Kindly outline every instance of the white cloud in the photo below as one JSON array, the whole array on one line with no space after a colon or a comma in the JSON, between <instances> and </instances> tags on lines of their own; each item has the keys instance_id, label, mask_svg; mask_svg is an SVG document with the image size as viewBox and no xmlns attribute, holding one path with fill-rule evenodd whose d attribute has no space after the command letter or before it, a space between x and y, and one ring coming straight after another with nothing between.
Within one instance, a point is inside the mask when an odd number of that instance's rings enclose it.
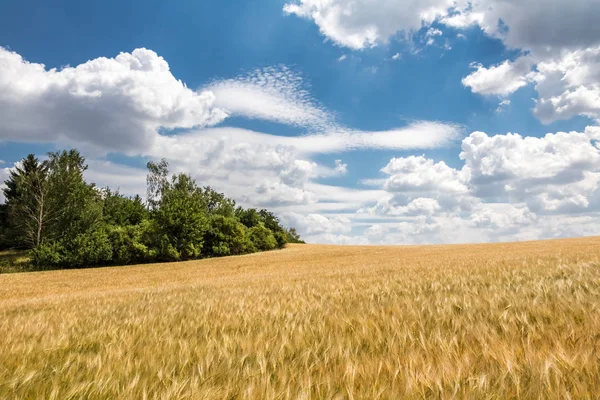
<instances>
[{"instance_id":1,"label":"white cloud","mask_svg":"<svg viewBox=\"0 0 600 400\"><path fill-rule=\"evenodd\" d=\"M458 29L464 29L474 25L481 25L484 19L484 13L470 11L472 12L465 12L452 14L441 17L440 22L447 26L452 27ZM459 33L457 36L459 38L465 38L464 34Z\"/></svg>"},{"instance_id":2,"label":"white cloud","mask_svg":"<svg viewBox=\"0 0 600 400\"><path fill-rule=\"evenodd\" d=\"M428 159L423 156L410 156L403 158L393 158L381 171L385 173L388 177L383 185L385 189L391 192L412 192L423 193L431 191L442 191L446 193L464 193L468 191L464 176L458 171L448 166L442 161L436 163L432 160Z\"/></svg>"},{"instance_id":3,"label":"white cloud","mask_svg":"<svg viewBox=\"0 0 600 400\"><path fill-rule=\"evenodd\" d=\"M548 123L560 119L568 119L575 115L585 115L591 118L600 119L600 46L566 53L559 57L546 60L537 64L538 73L535 74L534 78L539 96L534 112L542 121Z\"/></svg>"},{"instance_id":4,"label":"white cloud","mask_svg":"<svg viewBox=\"0 0 600 400\"><path fill-rule=\"evenodd\" d=\"M151 50L137 49L130 53L122 53L114 58L98 58L77 66L48 70L41 64L29 63L18 54L0 47L0 140L49 142L60 141L69 141L112 150L136 152L153 144L157 137L158 128L188 128L210 125L220 122L226 117L226 112L214 107L214 95L209 92L197 92L188 88L171 74L168 63Z\"/></svg>"},{"instance_id":5,"label":"white cloud","mask_svg":"<svg viewBox=\"0 0 600 400\"><path fill-rule=\"evenodd\" d=\"M519 58L513 62L507 60L501 64L487 68L480 64L474 64L471 66L477 70L466 77L462 81L463 85L470 88L472 92L485 95L492 95L507 96L511 94L522 87L526 86L532 78L531 69L534 64L533 60L529 57L524 56Z\"/></svg>"},{"instance_id":6,"label":"white cloud","mask_svg":"<svg viewBox=\"0 0 600 400\"><path fill-rule=\"evenodd\" d=\"M341 62L347 59L347 55L345 54L343 55L338 58L338 62Z\"/></svg>"},{"instance_id":7,"label":"white cloud","mask_svg":"<svg viewBox=\"0 0 600 400\"><path fill-rule=\"evenodd\" d=\"M210 128L172 136L162 136L156 143L150 154L170 153L177 154L176 158L186 157L197 160L204 153L210 151L222 141L233 146L246 144L274 147L278 146L291 148L300 154L321 154L336 153L364 149L382 149L401 150L435 148L441 147L449 144L458 138L463 130L460 126L436 122L416 121L405 127L387 131L373 132L365 132L346 129L333 130L322 134L310 134L299 136L281 136L266 134L238 128ZM264 162L257 154L246 158L257 160L253 162Z\"/></svg>"},{"instance_id":8,"label":"white cloud","mask_svg":"<svg viewBox=\"0 0 600 400\"><path fill-rule=\"evenodd\" d=\"M281 221L287 226L294 226L301 232L306 235L314 235L327 233L332 234L349 233L352 228L350 218L343 216L329 216L313 213L305 215L294 212L285 212L280 215Z\"/></svg>"},{"instance_id":9,"label":"white cloud","mask_svg":"<svg viewBox=\"0 0 600 400\"><path fill-rule=\"evenodd\" d=\"M600 127L591 127L581 132L547 134L544 138L525 137L515 134L489 136L481 132L475 132L463 140L460 157L464 162L464 167L457 169L421 156L392 159L382 170L388 177L384 180L373 179L370 183L388 193L357 210L356 221L382 221L368 227L363 234L373 243L445 243L507 240L527 240L593 234L600 234L600 147L597 141L600 137Z\"/></svg>"},{"instance_id":10,"label":"white cloud","mask_svg":"<svg viewBox=\"0 0 600 400\"><path fill-rule=\"evenodd\" d=\"M305 239L309 243L324 243L340 245L366 245L370 244L368 238L363 236L354 236L341 234L323 233L325 234L310 235L306 235L301 238Z\"/></svg>"},{"instance_id":11,"label":"white cloud","mask_svg":"<svg viewBox=\"0 0 600 400\"><path fill-rule=\"evenodd\" d=\"M190 172L201 185L210 185L248 206L267 206L297 227L307 240L341 243L408 243L530 239L600 232L600 157L598 143L600 128L594 127L578 132L548 134L540 139L511 134L491 136L476 131L462 141L461 157L465 165L456 167L422 156L393 157L381 170L382 174L363 181L373 188L355 189L320 183L319 179L343 175L356 166L337 160L322 161L316 156L365 149L407 150L436 148L451 143L461 136L462 126L430 121L416 121L400 128L376 132L365 132L339 126L330 112L314 101L300 75L284 67L264 69L232 80L219 81L200 92L190 90L172 76L165 61L146 49L108 59L99 58L72 69L48 70L38 64L29 64L17 55L4 50L0 59L0 115L9 117L0 134L3 140L62 140L72 145L86 143L107 150L128 152L153 159L166 157L175 172ZM593 90L597 78L596 50L573 51L537 63L537 71L530 73L532 66L519 68L524 56L514 62L489 68L471 83L483 93L494 94L511 93L513 87L496 84L499 67L510 70L500 76L514 85L522 79L535 81L540 95L536 112L543 113L544 102L556 103L549 118L579 114L597 115L594 103L568 103L565 95L584 89ZM145 170L91 158L86 177L101 186L110 185L127 194L145 193ZM237 115L299 126L308 130L304 136L286 137L227 127L193 129L181 134L161 135L158 128L205 126L221 121L227 115ZM135 127L118 141L105 132L108 110L120 121L111 123ZM50 112L57 106L81 119L56 119ZM102 121L87 130L79 130L85 120ZM47 127L56 128L61 135L45 136ZM165 89L165 99L155 92ZM0 178L7 172L0 168Z\"/></svg>"},{"instance_id":12,"label":"white cloud","mask_svg":"<svg viewBox=\"0 0 600 400\"><path fill-rule=\"evenodd\" d=\"M526 202L531 210L537 212L579 212L591 208L598 207L598 183L600 179L600 150L592 142L595 138L595 129L590 129L582 132L548 134L544 138L524 137L517 134L498 135L490 137L483 132L475 132L463 141L460 157L465 161L465 168L470 177L469 185L478 197L493 199L504 202Z\"/></svg>"},{"instance_id":13,"label":"white cloud","mask_svg":"<svg viewBox=\"0 0 600 400\"><path fill-rule=\"evenodd\" d=\"M527 226L535 223L537 218L535 214L530 211L527 207L521 206L516 206L509 204L487 204L472 215L470 221L471 226L476 228L491 229L500 235L510 233L518 233L520 227Z\"/></svg>"},{"instance_id":14,"label":"white cloud","mask_svg":"<svg viewBox=\"0 0 600 400\"><path fill-rule=\"evenodd\" d=\"M436 28L429 28L427 32L426 33L426 37L431 37L440 36L443 34L442 31Z\"/></svg>"},{"instance_id":15,"label":"white cloud","mask_svg":"<svg viewBox=\"0 0 600 400\"><path fill-rule=\"evenodd\" d=\"M501 100L496 110L497 113L500 113L504 111L510 106L511 102L510 100L506 99L502 100Z\"/></svg>"},{"instance_id":16,"label":"white cloud","mask_svg":"<svg viewBox=\"0 0 600 400\"><path fill-rule=\"evenodd\" d=\"M479 25L488 35L502 39L508 47L539 52L546 51L549 47L571 49L589 46L600 43L600 28L596 22L597 18L600 14L600 3L588 0L576 0L568 3L563 0L534 0L526 4L515 0L427 0L423 1L407 0L356 0L352 1L332 0L297 0L284 5L284 11L313 21L320 29L322 34L340 45L354 49L360 49L378 44L401 32L409 32L419 30L423 24L427 26L436 19L443 24L461 30L473 25Z\"/></svg>"},{"instance_id":17,"label":"white cloud","mask_svg":"<svg viewBox=\"0 0 600 400\"><path fill-rule=\"evenodd\" d=\"M482 0L472 2L461 12L466 18L476 21L486 33L492 36L501 38L509 48L529 50L538 54L559 49L571 50L600 43L600 27L596 22L600 12L600 2L588 0L576 0L568 2L561 0L533 0L526 3L512 0Z\"/></svg>"},{"instance_id":18,"label":"white cloud","mask_svg":"<svg viewBox=\"0 0 600 400\"><path fill-rule=\"evenodd\" d=\"M388 196L379 200L375 206L357 211L358 214L365 214L391 216L416 216L423 215L430 216L435 214L442 209L437 200L429 198L425 198L419 197L409 202L405 205L400 205L403 201L403 196Z\"/></svg>"},{"instance_id":19,"label":"white cloud","mask_svg":"<svg viewBox=\"0 0 600 400\"><path fill-rule=\"evenodd\" d=\"M95 184L99 188L109 187L113 190L118 190L122 194L131 196L136 194L145 197L146 191L146 177L147 171L144 169L132 167L103 160L87 159L88 169L84 174L87 181Z\"/></svg>"},{"instance_id":20,"label":"white cloud","mask_svg":"<svg viewBox=\"0 0 600 400\"><path fill-rule=\"evenodd\" d=\"M377 224L369 227L365 230L364 235L369 238L382 238L384 235L388 233L390 229L388 225L382 224Z\"/></svg>"},{"instance_id":21,"label":"white cloud","mask_svg":"<svg viewBox=\"0 0 600 400\"><path fill-rule=\"evenodd\" d=\"M426 33L425 36L426 41L426 45L429 46L433 45L435 42L435 38L436 36L440 36L443 34L442 31L436 28L429 28Z\"/></svg>"},{"instance_id":22,"label":"white cloud","mask_svg":"<svg viewBox=\"0 0 600 400\"><path fill-rule=\"evenodd\" d=\"M534 61L533 56L523 56L513 62L507 61L499 65L486 68L479 64L475 66L477 70L463 79L463 84L471 89L475 94L508 96L520 88L534 82L538 97L533 113L544 123L550 123L559 120L569 119L577 115L583 115L600 121L600 52L600 46L590 48L564 52L558 56L547 55ZM535 72L531 70L535 62Z\"/></svg>"},{"instance_id":23,"label":"white cloud","mask_svg":"<svg viewBox=\"0 0 600 400\"><path fill-rule=\"evenodd\" d=\"M341 0L300 0L285 4L284 11L288 14L292 14L312 20L319 28L322 34L339 45L356 50L374 46L401 31L408 33L420 29L422 21L431 22L440 14L445 14L447 9L452 5L453 0L380 0L375 2L368 0L355 0L350 2Z\"/></svg>"},{"instance_id":24,"label":"white cloud","mask_svg":"<svg viewBox=\"0 0 600 400\"><path fill-rule=\"evenodd\" d=\"M313 161L315 155L365 149L395 149L432 148L452 143L462 132L462 127L438 122L416 121L402 128L376 132L357 131L337 125L332 115L312 98L300 74L282 66L262 69L234 79L217 81L198 92L189 89L172 75L166 61L150 50L140 49L112 58L99 58L73 68L47 70L42 64L31 64L15 53L0 48L0 115L6 116L0 129L0 140L19 141L58 141L59 145L75 146L88 155L90 167L85 177L101 186L109 185L127 194L144 193L146 171L101 160L107 152L117 152L154 159L165 158L170 162L172 172L189 172L203 185L210 185L247 205L272 207L283 212L290 207L305 207L314 211L354 209L378 196L380 191L360 191L316 183L319 179L345 175L349 166L340 160L324 164ZM190 129L183 133L163 134L160 128L191 127L210 125L221 121L230 114L300 126L307 129L307 134L294 137L280 136L227 127Z\"/></svg>"},{"instance_id":25,"label":"white cloud","mask_svg":"<svg viewBox=\"0 0 600 400\"><path fill-rule=\"evenodd\" d=\"M489 136L482 132L475 132L463 140L460 158L464 160L471 173L471 181L478 183L488 183L502 180L518 178L522 176L531 179L545 180L554 177L563 177L558 179L566 179L567 172L573 168L583 170L600 167L600 153L597 147L592 144L592 136L594 129L584 132L577 132L549 134L542 138L532 137L523 137L517 134L512 134Z\"/></svg>"},{"instance_id":26,"label":"white cloud","mask_svg":"<svg viewBox=\"0 0 600 400\"><path fill-rule=\"evenodd\" d=\"M348 165L343 163L342 160L341 160L337 159L339 160L335 160L335 166L334 171L336 174L343 175L347 174L348 170Z\"/></svg>"},{"instance_id":27,"label":"white cloud","mask_svg":"<svg viewBox=\"0 0 600 400\"><path fill-rule=\"evenodd\" d=\"M576 0L569 2L562 0L534 0L526 3L514 0L428 0L424 1L404 0L295 0L285 5L284 11L313 21L320 29L322 34L339 45L358 50L384 43L390 38L401 36L408 38L421 29L426 29L424 37L427 45L433 45L442 31L431 26L432 22L458 29L466 29L477 24L488 36L501 39L507 48L520 50L527 55L492 66L475 65L476 71L464 78L463 84L477 94L507 96L532 82L534 78L530 71L537 65L539 72L535 78L539 97L534 113L545 123L580 115L600 120L600 81L595 71L599 71L598 52L600 44L600 24L596 23L600 15L600 1ZM446 42L445 47L450 48L450 44ZM465 37L461 32L457 37Z\"/></svg>"},{"instance_id":28,"label":"white cloud","mask_svg":"<svg viewBox=\"0 0 600 400\"><path fill-rule=\"evenodd\" d=\"M248 74L232 79L220 80L209 85L204 89L211 92L216 96L215 106L224 109L231 115L262 119L309 128L322 131L335 125L333 116L310 95L307 84L299 73L284 66L276 66L254 71Z\"/></svg>"},{"instance_id":29,"label":"white cloud","mask_svg":"<svg viewBox=\"0 0 600 400\"><path fill-rule=\"evenodd\" d=\"M393 61L394 60L397 60L401 58L402 57L401 53L396 53L391 57Z\"/></svg>"},{"instance_id":30,"label":"white cloud","mask_svg":"<svg viewBox=\"0 0 600 400\"><path fill-rule=\"evenodd\" d=\"M10 174L11 168L7 167L5 168L0 168L0 204L3 204L5 200L5 195L4 197L3 189L6 188L4 182L8 179ZM4 164L4 161L3 163L0 164Z\"/></svg>"}]
</instances>

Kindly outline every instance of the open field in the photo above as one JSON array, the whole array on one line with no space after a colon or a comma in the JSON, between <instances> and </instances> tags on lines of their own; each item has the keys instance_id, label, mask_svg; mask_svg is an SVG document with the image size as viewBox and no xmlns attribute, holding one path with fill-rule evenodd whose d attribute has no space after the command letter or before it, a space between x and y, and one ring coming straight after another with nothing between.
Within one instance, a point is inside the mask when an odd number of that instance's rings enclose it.
<instances>
[{"instance_id":1,"label":"open field","mask_svg":"<svg viewBox=\"0 0 600 400\"><path fill-rule=\"evenodd\" d=\"M409 247L344 247L296 244L282 251L184 263L0 275L0 399L142 398L315 398L363 399L368 398L596 398L600 392L600 238L509 244Z\"/></svg>"}]
</instances>

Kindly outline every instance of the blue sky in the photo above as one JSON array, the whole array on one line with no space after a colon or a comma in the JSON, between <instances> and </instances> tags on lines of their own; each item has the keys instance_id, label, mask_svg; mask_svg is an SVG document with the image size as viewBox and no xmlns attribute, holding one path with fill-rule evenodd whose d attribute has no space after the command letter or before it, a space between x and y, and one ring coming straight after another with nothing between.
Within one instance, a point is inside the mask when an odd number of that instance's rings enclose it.
<instances>
[{"instance_id":1,"label":"blue sky","mask_svg":"<svg viewBox=\"0 0 600 400\"><path fill-rule=\"evenodd\" d=\"M516 1L382 0L315 0L247 2L229 0L219 2L115 1L95 2L61 1L57 6L35 1L8 2L0 13L0 121L0 179L30 151L40 155L57 148L76 147L86 155L90 166L87 178L103 186L117 187L126 194L144 193L144 165L148 159L167 158L174 170L191 173L198 180L232 196L243 205L272 208L286 224L295 225L308 241L330 243L441 243L530 239L599 234L600 158L597 145L600 96L600 30L595 24L600 8L595 1L534 0L526 5Z\"/></svg>"}]
</instances>

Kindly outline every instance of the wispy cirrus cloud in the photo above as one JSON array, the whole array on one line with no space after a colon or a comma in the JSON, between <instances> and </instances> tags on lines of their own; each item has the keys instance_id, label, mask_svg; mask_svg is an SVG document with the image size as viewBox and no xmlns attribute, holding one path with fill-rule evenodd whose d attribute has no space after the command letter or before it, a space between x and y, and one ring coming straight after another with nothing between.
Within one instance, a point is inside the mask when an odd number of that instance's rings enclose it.
<instances>
[{"instance_id":1,"label":"wispy cirrus cloud","mask_svg":"<svg viewBox=\"0 0 600 400\"><path fill-rule=\"evenodd\" d=\"M212 92L215 96L215 106L227 111L229 115L249 118L262 119L284 124L302 127L314 131L323 131L335 126L335 115L315 100L309 91L310 87L300 73L284 65L279 65L255 70L231 79L218 80L206 86L204 90Z\"/></svg>"}]
</instances>

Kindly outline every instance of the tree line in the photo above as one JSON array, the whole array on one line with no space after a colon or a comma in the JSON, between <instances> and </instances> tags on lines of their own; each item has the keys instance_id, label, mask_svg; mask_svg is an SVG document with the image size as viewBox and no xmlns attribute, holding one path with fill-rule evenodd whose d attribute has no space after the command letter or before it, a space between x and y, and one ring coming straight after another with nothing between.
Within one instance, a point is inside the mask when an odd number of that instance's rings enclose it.
<instances>
[{"instance_id":1,"label":"tree line","mask_svg":"<svg viewBox=\"0 0 600 400\"><path fill-rule=\"evenodd\" d=\"M277 217L269 211L237 206L235 201L209 187L200 187L190 175L182 173L170 175L167 161L148 162L146 201L139 195L130 198L108 188L100 188L84 180L84 173L87 168L84 157L75 149L48 153L48 158L43 161L30 154L11 172L3 190L5 198L4 204L0 204L0 249L30 249L31 261L35 266L69 268L174 261L242 254L271 250L284 247L286 243L301 241L295 229L283 227Z\"/></svg>"}]
</instances>

